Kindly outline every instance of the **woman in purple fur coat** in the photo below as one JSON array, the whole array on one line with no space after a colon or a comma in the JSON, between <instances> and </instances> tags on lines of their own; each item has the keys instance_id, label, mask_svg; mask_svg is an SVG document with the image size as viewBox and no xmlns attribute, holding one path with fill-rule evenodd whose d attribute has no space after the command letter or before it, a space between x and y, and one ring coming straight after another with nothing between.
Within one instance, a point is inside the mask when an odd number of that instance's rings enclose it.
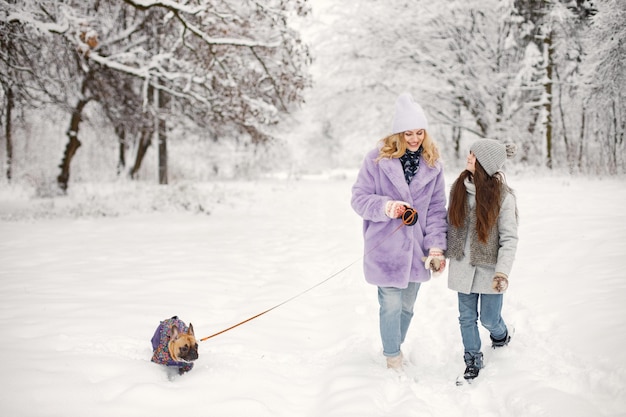
<instances>
[{"instance_id":1,"label":"woman in purple fur coat","mask_svg":"<svg viewBox=\"0 0 626 417\"><path fill-rule=\"evenodd\" d=\"M403 357L400 348L405 338L412 316L417 293L421 283L430 279L431 271L439 273L446 267L443 252L446 248L447 221L444 176L437 146L427 132L428 122L420 105L415 102L410 94L404 93L397 98L391 134L380 141L379 146L367 153L352 190L352 207L363 219L364 247L364 273L367 282L378 287L378 298L380 306L380 334L388 368L402 369ZM418 212L418 222L412 226L404 225L402 215L408 206ZM432 265L441 265L436 272Z\"/></svg>"}]
</instances>

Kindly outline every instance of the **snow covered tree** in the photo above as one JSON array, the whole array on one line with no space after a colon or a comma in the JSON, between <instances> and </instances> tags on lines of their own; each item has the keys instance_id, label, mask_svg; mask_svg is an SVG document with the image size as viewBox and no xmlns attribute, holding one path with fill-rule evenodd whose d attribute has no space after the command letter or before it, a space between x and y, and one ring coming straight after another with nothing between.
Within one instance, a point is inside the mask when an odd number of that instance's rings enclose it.
<instances>
[{"instance_id":1,"label":"snow covered tree","mask_svg":"<svg viewBox=\"0 0 626 417\"><path fill-rule=\"evenodd\" d=\"M600 0L596 2L598 11L593 18L585 43L587 53L584 65L584 74L586 82L584 92L584 105L582 134L596 141L596 146L592 143L588 155L599 154L601 159L595 163L599 166L607 166L610 173L618 173L621 166L622 173L626 164L626 151L625 147L626 123L626 56L626 2L618 0ZM585 145L581 139L580 146Z\"/></svg>"},{"instance_id":2,"label":"snow covered tree","mask_svg":"<svg viewBox=\"0 0 626 417\"><path fill-rule=\"evenodd\" d=\"M403 13L394 13L382 26L393 22L391 34L374 41L390 50L391 67L398 73L404 73L401 77L393 78L417 87L423 100L429 104L430 113L439 124L450 126L456 157L460 157L460 142L464 133L481 137L508 138L512 128L512 119L518 108L510 99L517 68L519 52L511 41L514 22L507 18L507 5L496 0L486 1L470 1L447 2L447 7L424 1L406 6ZM396 2L399 9L406 2Z\"/></svg>"},{"instance_id":3,"label":"snow covered tree","mask_svg":"<svg viewBox=\"0 0 626 417\"><path fill-rule=\"evenodd\" d=\"M285 1L277 0L268 1L200 0L189 2L170 0L120 0L111 2L72 0L57 1L27 0L18 6L4 2L7 22L17 22L39 32L53 26L65 53L74 55L65 61L76 80L67 146L58 180L60 187L66 190L71 159L80 145L77 135L82 112L89 102L98 103L112 122L118 135L125 138L132 126L141 126L139 134L145 140L145 116L136 116L148 114L156 120L153 131L158 137L160 149L165 152L166 122L174 124L185 118L197 125L206 127L213 135L232 134L244 135L256 145L270 139L266 127L278 122L281 114L302 101L302 92L309 84L308 67L310 60L307 47L289 25L289 18L308 13L306 0ZM161 182L166 182L166 175L161 175Z\"/></svg>"},{"instance_id":4,"label":"snow covered tree","mask_svg":"<svg viewBox=\"0 0 626 417\"><path fill-rule=\"evenodd\" d=\"M3 121L4 127L6 145L6 177L10 181L12 177L12 164L13 148L12 129L13 109L15 108L16 94L19 94L21 84L18 80L23 74L18 63L22 56L28 56L18 49L20 48L19 41L22 30L20 23L12 23L0 22L0 49L3 53L0 56L1 71L0 82L2 89L3 102L1 108L0 106Z\"/></svg>"},{"instance_id":5,"label":"snow covered tree","mask_svg":"<svg viewBox=\"0 0 626 417\"><path fill-rule=\"evenodd\" d=\"M450 124L457 157L462 131L482 137L490 137L514 141L521 145L521 159L542 157L549 168L553 167L555 138L562 139L569 160L568 131L574 128L568 123L569 113L576 110L576 92L567 87L576 81L581 56L581 34L585 27L585 21L593 12L593 6L587 2L563 2L556 0L517 0L513 1L471 2L452 2L447 9L423 5L415 15L421 25L402 24L406 35L405 49L418 65L414 70L431 73L429 78L439 81L430 85L434 99L439 104L436 111L441 121Z\"/></svg>"},{"instance_id":6,"label":"snow covered tree","mask_svg":"<svg viewBox=\"0 0 626 417\"><path fill-rule=\"evenodd\" d=\"M22 117L27 110L40 107L52 103L57 105L62 102L65 89L64 77L51 77L55 70L55 63L47 60L50 43L52 37L51 33L63 29L52 25L47 26L44 30L38 30L28 22L29 8L33 4L25 5L15 0L2 0L0 4L0 80L2 103L0 107L0 112L6 144L6 174L8 181L12 179L13 153L13 137L14 121ZM23 19L11 18L18 13L22 14Z\"/></svg>"},{"instance_id":7,"label":"snow covered tree","mask_svg":"<svg viewBox=\"0 0 626 417\"><path fill-rule=\"evenodd\" d=\"M262 3L255 1L199 1L193 6L170 2L124 0L141 14L157 15L152 27L162 27L157 34L151 35L152 61L148 63L153 71L150 83L158 97L169 97L170 113L179 114L189 118L198 125L206 128L215 136L225 135L234 128L257 145L270 139L265 127L277 123L281 112L289 111L293 103L301 103L303 90L309 85L308 68L310 61L307 48L301 41L298 34L287 25L290 14L303 15L309 12L305 1L273 1ZM153 65L156 58L158 65Z\"/></svg>"},{"instance_id":8,"label":"snow covered tree","mask_svg":"<svg viewBox=\"0 0 626 417\"><path fill-rule=\"evenodd\" d=\"M429 1L364 0L358 3L327 4L319 18L333 36L317 38L318 53L325 65L319 70L318 89L312 100L320 101L314 118L319 121L321 135L332 158L341 148L350 150L362 145L358 140L363 132L383 132L389 111L384 103L393 103L396 93L409 89L424 104L433 128L444 138L444 148L453 149L454 156L460 160L461 141L475 136L514 140L520 146L519 158L524 163L568 169L570 172L592 170L618 172L626 168L624 141L624 27L626 27L625 3L614 0L469 0L434 3ZM447 147L445 141L449 137L453 146Z\"/></svg>"},{"instance_id":9,"label":"snow covered tree","mask_svg":"<svg viewBox=\"0 0 626 417\"><path fill-rule=\"evenodd\" d=\"M325 47L319 52L326 63L321 78L327 89L319 117L326 118L340 111L342 123L329 122L332 128L327 130L337 136L332 142L347 141L350 149L354 148L353 132L372 131L385 131L380 122L389 119L389 110L382 103L392 103L398 93L407 90L412 92L417 100L424 104L432 125L444 144L446 137L451 137L455 157L460 158L461 142L464 137L490 137L516 140L519 134L518 121L524 111L523 106L512 99L518 91L516 80L521 55L513 39L517 23L510 17L511 4L496 0L480 1L476 0L448 1L445 5L424 0L409 2L398 0L382 1L368 0L352 4L328 6L327 10L333 13L335 23L329 30L334 36L319 40ZM341 97L349 97L349 103L340 103ZM357 125L350 125L344 121L357 120ZM360 102L368 103L359 107L351 104ZM330 105L334 109L330 112L326 111ZM368 115L361 117L366 110Z\"/></svg>"},{"instance_id":10,"label":"snow covered tree","mask_svg":"<svg viewBox=\"0 0 626 417\"><path fill-rule=\"evenodd\" d=\"M570 144L571 132L574 128L571 113L579 114L580 110L576 103L578 77L582 55L582 38L586 30L588 20L595 11L593 2L580 0L574 1L548 0L515 0L512 17L517 21L516 41L520 49L525 51L519 74L520 88L519 102L525 105L530 118L527 127L531 140L537 131L543 141L544 151L535 153L544 156L546 166L552 168L555 163L555 146L561 142L556 139L562 139L565 157L561 160L571 165L573 158L574 147ZM533 144L526 142L524 158L528 158L529 149Z\"/></svg>"}]
</instances>

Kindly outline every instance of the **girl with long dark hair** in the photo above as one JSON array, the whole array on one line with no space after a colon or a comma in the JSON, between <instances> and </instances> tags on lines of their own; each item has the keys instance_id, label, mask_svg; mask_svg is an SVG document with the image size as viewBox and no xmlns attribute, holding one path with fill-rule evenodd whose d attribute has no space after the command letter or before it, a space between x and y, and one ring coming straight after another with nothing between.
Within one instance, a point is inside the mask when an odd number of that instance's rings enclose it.
<instances>
[{"instance_id":1,"label":"girl with long dark hair","mask_svg":"<svg viewBox=\"0 0 626 417\"><path fill-rule=\"evenodd\" d=\"M506 160L514 156L516 147L510 143L506 145L495 140L484 139L475 142L471 148L466 167L451 187L448 214L447 256L450 260L448 280L449 288L458 292L459 321L464 350L465 371L464 378L470 380L476 378L484 364L477 321L480 317L481 324L489 331L493 348L506 346L510 341L512 333L501 316L504 294L508 286L508 278L513 265L518 241L517 228L518 224L516 200L513 192L508 186L501 170Z\"/></svg>"}]
</instances>

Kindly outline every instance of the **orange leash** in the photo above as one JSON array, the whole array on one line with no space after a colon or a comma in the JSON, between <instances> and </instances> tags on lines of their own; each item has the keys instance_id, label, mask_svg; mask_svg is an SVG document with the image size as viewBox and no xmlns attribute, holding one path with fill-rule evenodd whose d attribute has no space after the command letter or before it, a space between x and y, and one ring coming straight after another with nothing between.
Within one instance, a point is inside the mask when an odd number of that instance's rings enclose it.
<instances>
[{"instance_id":1,"label":"orange leash","mask_svg":"<svg viewBox=\"0 0 626 417\"><path fill-rule=\"evenodd\" d=\"M322 281L292 297L266 310L218 332L206 337L199 339L201 342L217 336L253 320L293 300L318 287L346 270L362 259L368 254L381 245L386 240L394 234L404 226L407 225L411 226L417 221L418 215L414 209L407 207L405 214L401 217L402 223L387 236L380 241L377 245L372 248L365 254L351 263L331 275Z\"/></svg>"},{"instance_id":2,"label":"orange leash","mask_svg":"<svg viewBox=\"0 0 626 417\"><path fill-rule=\"evenodd\" d=\"M341 273L350 267L360 259L357 260L343 268L317 284L298 294L268 309L249 318L234 325L209 336L200 339L200 341L205 341L235 328L261 316L297 298L319 286Z\"/></svg>"}]
</instances>

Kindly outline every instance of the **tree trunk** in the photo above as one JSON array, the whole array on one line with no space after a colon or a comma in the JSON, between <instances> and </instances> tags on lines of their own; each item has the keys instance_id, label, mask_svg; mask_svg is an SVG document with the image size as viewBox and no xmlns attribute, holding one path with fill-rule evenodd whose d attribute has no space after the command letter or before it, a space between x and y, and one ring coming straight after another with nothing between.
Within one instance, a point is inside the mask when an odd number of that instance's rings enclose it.
<instances>
[{"instance_id":1,"label":"tree trunk","mask_svg":"<svg viewBox=\"0 0 626 417\"><path fill-rule=\"evenodd\" d=\"M160 185L168 184L167 159L167 146L166 123L165 119L161 116L162 112L166 105L166 98L163 92L155 88L156 102L157 107L155 112L156 122L156 138L158 146L158 180Z\"/></svg>"},{"instance_id":2,"label":"tree trunk","mask_svg":"<svg viewBox=\"0 0 626 417\"><path fill-rule=\"evenodd\" d=\"M454 117L456 122L452 128L452 137L454 148L455 155L456 159L461 160L460 149L460 144L462 136L462 131L461 127L462 122L461 117L461 107L455 104L454 109Z\"/></svg>"},{"instance_id":3,"label":"tree trunk","mask_svg":"<svg viewBox=\"0 0 626 417\"><path fill-rule=\"evenodd\" d=\"M561 81L558 70L558 68L555 63L554 69L555 79L557 80L558 96L558 105L560 120L561 118L562 133L566 154L567 163L570 170L571 171L575 163L574 162L573 150L570 149L571 147L569 142L567 125L565 115L563 104L563 89L564 85Z\"/></svg>"},{"instance_id":4,"label":"tree trunk","mask_svg":"<svg viewBox=\"0 0 626 417\"><path fill-rule=\"evenodd\" d=\"M73 111L70 123L70 127L67 132L69 140L68 144L66 146L63 158L59 168L61 168L61 173L57 178L57 183L63 192L67 191L70 174L70 168L71 162L77 150L82 145L78 138L78 134L80 123L82 119L82 112L87 103L90 101L90 98L82 98L78 103Z\"/></svg>"},{"instance_id":5,"label":"tree trunk","mask_svg":"<svg viewBox=\"0 0 626 417\"><path fill-rule=\"evenodd\" d=\"M5 135L6 141L6 154L7 171L6 169L7 180L10 182L12 178L13 150L12 135L12 126L11 122L12 114L12 110L14 106L14 100L12 88L8 87L6 94L6 100L7 104L6 109Z\"/></svg>"},{"instance_id":6,"label":"tree trunk","mask_svg":"<svg viewBox=\"0 0 626 417\"><path fill-rule=\"evenodd\" d=\"M126 139L126 129L122 126L116 126L115 131L119 140L119 156L117 170L118 177L124 170L126 166L126 150L127 146Z\"/></svg>"},{"instance_id":7,"label":"tree trunk","mask_svg":"<svg viewBox=\"0 0 626 417\"><path fill-rule=\"evenodd\" d=\"M138 171L140 170L143 160L148 149L152 142L152 137L154 133L156 123L151 124L147 122L148 118L146 116L142 124L139 143L137 147L137 151L134 165L130 172L131 179L136 179ZM149 84L147 94L149 100L154 100L154 89L152 85Z\"/></svg>"},{"instance_id":8,"label":"tree trunk","mask_svg":"<svg viewBox=\"0 0 626 417\"><path fill-rule=\"evenodd\" d=\"M141 131L141 135L138 146L134 165L130 172L131 179L136 179L137 172L140 170L143 159L146 153L148 148L151 144L151 138L153 134L153 129L145 127Z\"/></svg>"},{"instance_id":9,"label":"tree trunk","mask_svg":"<svg viewBox=\"0 0 626 417\"><path fill-rule=\"evenodd\" d=\"M543 40L544 47L545 73L543 105L545 113L544 116L544 131L547 155L546 163L547 167L551 169L553 166L553 145L553 119L552 115L553 109L553 99L552 95L554 63L553 56L552 31L549 31L545 36Z\"/></svg>"},{"instance_id":10,"label":"tree trunk","mask_svg":"<svg viewBox=\"0 0 626 417\"><path fill-rule=\"evenodd\" d=\"M616 100L612 100L612 130L613 136L611 139L609 136L610 146L610 153L611 163L609 167L609 172L612 174L616 174L618 169L617 160L618 147L619 139L619 130L617 118L618 118L616 106ZM609 128L609 133L611 130Z\"/></svg>"},{"instance_id":11,"label":"tree trunk","mask_svg":"<svg viewBox=\"0 0 626 417\"><path fill-rule=\"evenodd\" d=\"M70 126L67 133L69 141L65 149L63 158L59 168L61 168L61 172L57 178L57 183L59 187L64 193L67 191L70 174L70 168L71 162L77 150L82 145L78 138L78 134L84 108L92 98L88 93L89 86L92 80L94 75L92 71L86 73L81 86L81 97L73 111L70 122Z\"/></svg>"},{"instance_id":12,"label":"tree trunk","mask_svg":"<svg viewBox=\"0 0 626 417\"><path fill-rule=\"evenodd\" d=\"M158 141L159 163L159 184L163 185L168 184L168 177L167 154L167 137L165 131L166 124L165 120L160 118L158 124Z\"/></svg>"},{"instance_id":13,"label":"tree trunk","mask_svg":"<svg viewBox=\"0 0 626 417\"><path fill-rule=\"evenodd\" d=\"M583 104L581 112L581 125L579 139L578 163L578 171L582 170L582 164L584 149L584 142L586 123L586 108L584 104Z\"/></svg>"}]
</instances>

